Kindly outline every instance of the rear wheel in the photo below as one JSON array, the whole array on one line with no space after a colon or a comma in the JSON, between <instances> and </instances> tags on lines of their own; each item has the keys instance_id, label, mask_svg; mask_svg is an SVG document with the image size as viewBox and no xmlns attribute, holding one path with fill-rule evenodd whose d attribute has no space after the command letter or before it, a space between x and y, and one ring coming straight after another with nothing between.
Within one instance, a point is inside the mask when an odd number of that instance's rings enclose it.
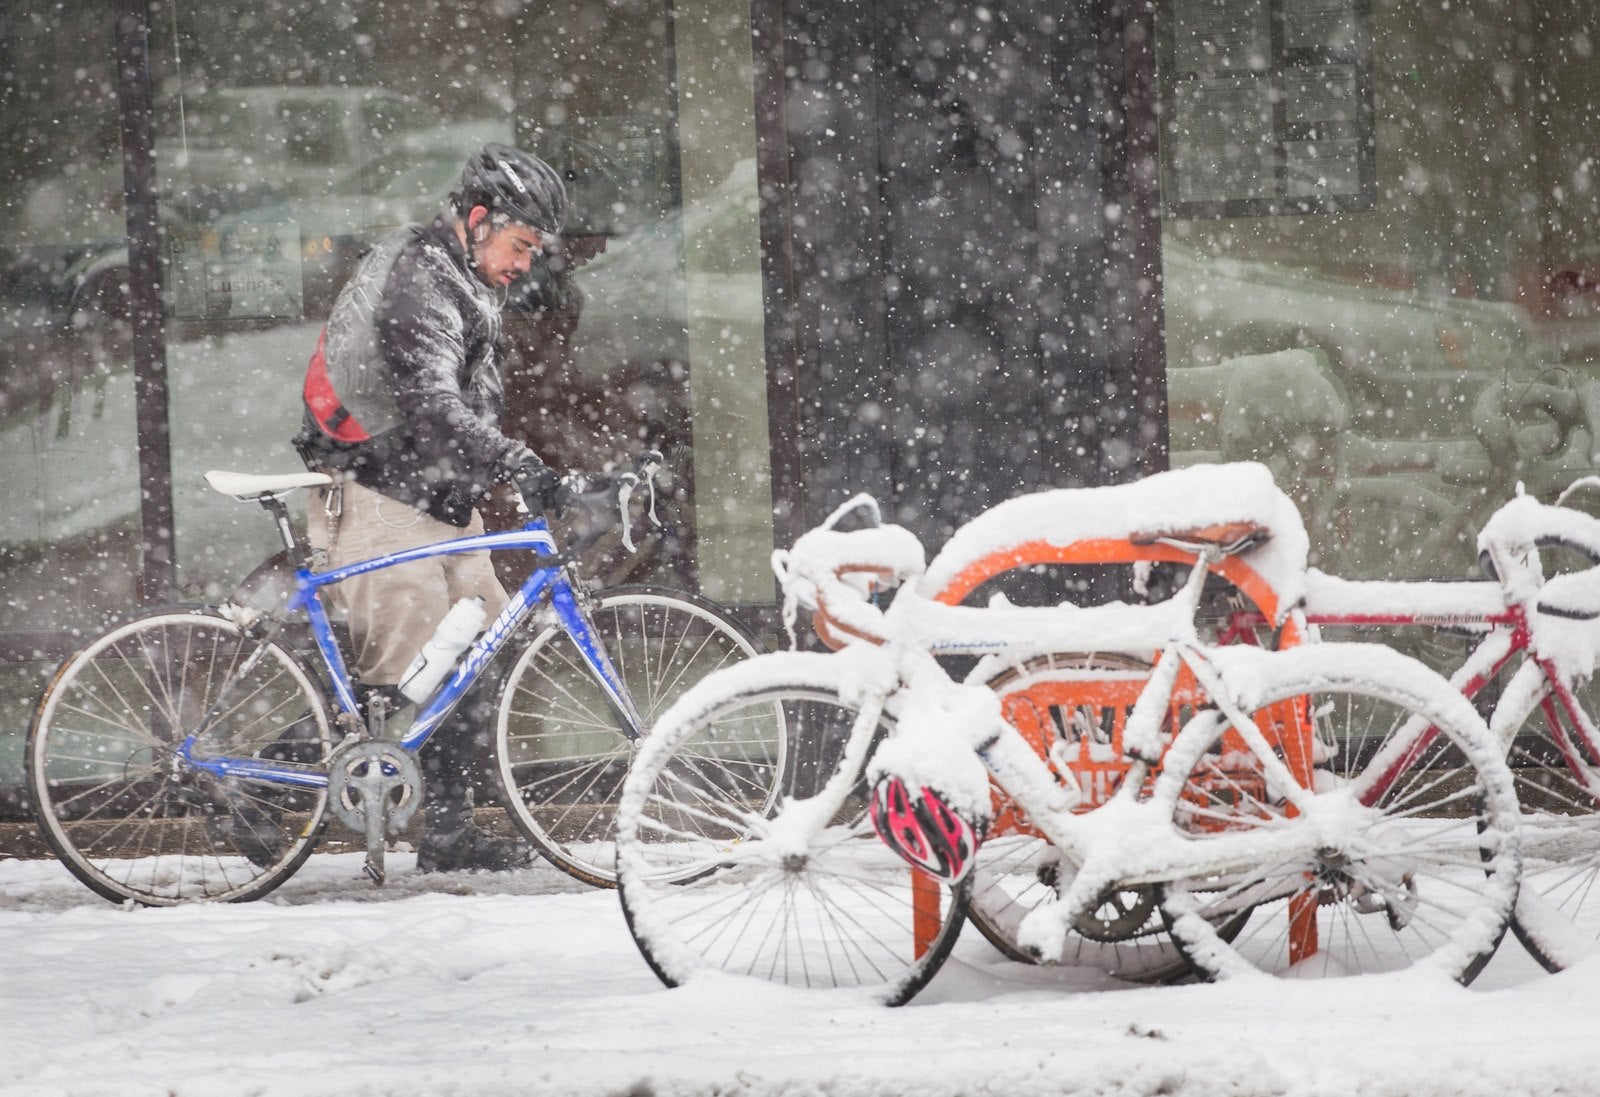
<instances>
[{"instance_id":1,"label":"rear wheel","mask_svg":"<svg viewBox=\"0 0 1600 1097\"><path fill-rule=\"evenodd\" d=\"M1092 810L1111 796L1129 769L1121 740L1127 717L1148 679L1150 664L1134 657L1111 654L1056 654L1036 657L1018 668L1010 668L987 683L1000 697L1003 715L1054 769L1065 770L1085 794L1079 811ZM1035 957L1017 941L1021 920L1038 905L1053 900L1070 880L1071 869L1053 846L1039 836L1002 790L995 786L995 821L976 856L969 917L982 934L1009 959L1032 963ZM1059 964L1095 968L1123 980L1166 983L1190 975L1190 965L1168 935L1153 886L1112 889L1068 931ZM1172 721L1178 727L1191 707L1193 689L1175 691ZM1223 934L1235 930L1242 920L1234 918Z\"/></svg>"},{"instance_id":2,"label":"rear wheel","mask_svg":"<svg viewBox=\"0 0 1600 1097\"><path fill-rule=\"evenodd\" d=\"M1559 971L1600 952L1600 757L1581 744L1586 737L1573 733L1573 721L1553 700L1523 723L1512 742L1509 758L1519 804L1522 809L1524 867L1513 927L1519 940L1548 971ZM1600 683L1574 683L1574 698L1587 714L1596 712Z\"/></svg>"},{"instance_id":3,"label":"rear wheel","mask_svg":"<svg viewBox=\"0 0 1600 1097\"><path fill-rule=\"evenodd\" d=\"M625 792L619 831L622 903L631 931L645 959L666 985L677 986L710 969L793 986L856 989L890 1005L906 1002L932 978L959 935L966 904L966 885L953 887L912 869L878 839L867 816L867 790L860 770L868 751L842 752L852 734L879 737L892 729L883 716L870 727L859 726L860 710L839 698L840 665L819 654L764 656L782 661L749 669L772 673L722 675L679 703L642 750ZM781 721L798 748L831 760L831 768L809 774L810 795L788 798L772 812L721 781L701 764L702 744Z\"/></svg>"},{"instance_id":4,"label":"rear wheel","mask_svg":"<svg viewBox=\"0 0 1600 1097\"><path fill-rule=\"evenodd\" d=\"M301 787L262 778L221 777L184 761L177 752L187 737L198 733L190 754L199 764L222 758L270 760L285 770L323 781L330 742L328 714L321 691L297 658L281 646L248 638L236 623L209 609L154 610L112 628L63 663L36 707L26 746L28 787L35 817L53 851L89 888L114 901L169 905L192 901L240 901L260 898L288 878L311 853L326 806L326 787Z\"/></svg>"},{"instance_id":5,"label":"rear wheel","mask_svg":"<svg viewBox=\"0 0 1600 1097\"><path fill-rule=\"evenodd\" d=\"M1274 656L1256 675L1252 721L1272 744L1292 742L1309 719L1315 731L1308 768L1280 749L1264 757L1219 713L1201 715L1170 750L1155 796L1180 830L1198 844L1256 834L1266 847L1298 828L1312 827L1303 853L1258 855L1254 863L1224 875L1176 881L1162 889L1162 906L1175 939L1197 970L1214 977L1254 970L1287 977L1318 978L1398 970L1425 964L1468 983L1491 957L1509 919L1519 880L1518 815L1509 770L1470 704L1419 663L1386 650L1328 643ZM1246 914L1250 918L1229 943L1216 928Z\"/></svg>"},{"instance_id":6,"label":"rear wheel","mask_svg":"<svg viewBox=\"0 0 1600 1097\"><path fill-rule=\"evenodd\" d=\"M621 730L609 702L571 637L552 623L531 639L513 664L497 702L496 753L505 803L517 826L553 864L581 880L599 886L615 886L616 806L636 746ZM714 671L740 662L759 651L755 639L719 606L688 594L654 587L617 587L598 596L589 607L592 624L648 728L683 693ZM788 744L781 723L769 722L738 736L706 744L699 764L723 783L763 806L772 803L785 768Z\"/></svg>"}]
</instances>

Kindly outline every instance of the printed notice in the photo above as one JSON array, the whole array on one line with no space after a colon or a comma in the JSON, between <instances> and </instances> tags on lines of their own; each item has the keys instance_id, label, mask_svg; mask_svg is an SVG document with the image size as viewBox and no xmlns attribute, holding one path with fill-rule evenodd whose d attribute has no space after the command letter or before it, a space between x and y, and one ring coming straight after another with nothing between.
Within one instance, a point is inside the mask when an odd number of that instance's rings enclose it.
<instances>
[{"instance_id":1,"label":"printed notice","mask_svg":"<svg viewBox=\"0 0 1600 1097\"><path fill-rule=\"evenodd\" d=\"M299 225L291 221L243 222L208 227L177 239L169 271L173 315L180 319L203 320L262 319L300 319L303 305Z\"/></svg>"}]
</instances>

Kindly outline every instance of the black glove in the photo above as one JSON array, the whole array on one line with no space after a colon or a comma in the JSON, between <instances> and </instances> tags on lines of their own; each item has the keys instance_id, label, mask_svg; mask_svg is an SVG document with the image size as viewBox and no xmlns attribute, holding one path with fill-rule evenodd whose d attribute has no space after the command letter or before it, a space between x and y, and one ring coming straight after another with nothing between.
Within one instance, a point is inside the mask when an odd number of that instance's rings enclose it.
<instances>
[{"instance_id":1,"label":"black glove","mask_svg":"<svg viewBox=\"0 0 1600 1097\"><path fill-rule=\"evenodd\" d=\"M566 502L561 476L547 465L536 455L529 453L521 458L512 473L512 480L530 507L558 518L564 511Z\"/></svg>"}]
</instances>

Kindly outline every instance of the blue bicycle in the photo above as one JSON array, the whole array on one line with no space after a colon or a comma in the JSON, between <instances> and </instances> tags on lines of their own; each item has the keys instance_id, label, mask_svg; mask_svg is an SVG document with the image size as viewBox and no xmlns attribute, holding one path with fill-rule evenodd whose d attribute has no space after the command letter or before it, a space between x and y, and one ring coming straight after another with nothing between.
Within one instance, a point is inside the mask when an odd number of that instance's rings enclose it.
<instances>
[{"instance_id":1,"label":"blue bicycle","mask_svg":"<svg viewBox=\"0 0 1600 1097\"><path fill-rule=\"evenodd\" d=\"M331 483L319 472L269 476L213 472L206 479L218 492L261 505L274 516L293 573L281 599L147 610L109 629L62 662L37 703L26 745L26 778L34 815L54 853L92 890L112 900L154 905L259 899L295 873L335 817L362 837L369 877L384 881L386 848L412 817L424 797L423 776L414 755L481 678L493 697L494 749L502 801L516 826L554 865L596 886L615 884L615 804L632 754L656 715L704 676L758 651L750 632L714 604L685 593L642 585L589 591L540 514L530 514L523 529L465 537L319 572L292 525L284 499L295 490ZM362 710L320 590L352 576L417 559L485 549L531 551L535 565L506 608L460 656L453 670L416 708ZM686 757L680 776L684 820L692 821L700 801L735 796L759 815L773 807L788 764L789 746L782 720L765 720L740 733L720 732ZM596 530L629 522L628 494L639 478L631 475L580 480L567 494ZM504 671L492 670L499 651L518 648Z\"/></svg>"}]
</instances>

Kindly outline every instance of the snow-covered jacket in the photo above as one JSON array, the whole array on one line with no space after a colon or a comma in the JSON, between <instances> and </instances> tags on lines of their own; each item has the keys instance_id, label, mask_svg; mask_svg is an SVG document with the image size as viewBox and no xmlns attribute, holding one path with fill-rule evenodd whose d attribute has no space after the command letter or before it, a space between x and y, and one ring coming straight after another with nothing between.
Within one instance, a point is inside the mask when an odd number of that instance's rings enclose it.
<instances>
[{"instance_id":1,"label":"snow-covered jacket","mask_svg":"<svg viewBox=\"0 0 1600 1097\"><path fill-rule=\"evenodd\" d=\"M335 301L318 350L337 398L357 426L351 433L365 440L342 441L323 430L308 405L297 445L312 466L348 470L362 485L416 507L449 524L465 527L480 496L528 451L497 428L504 401L499 365L501 299L470 270L468 257L449 216L442 215L427 226L408 225L386 236L368 251Z\"/></svg>"}]
</instances>

